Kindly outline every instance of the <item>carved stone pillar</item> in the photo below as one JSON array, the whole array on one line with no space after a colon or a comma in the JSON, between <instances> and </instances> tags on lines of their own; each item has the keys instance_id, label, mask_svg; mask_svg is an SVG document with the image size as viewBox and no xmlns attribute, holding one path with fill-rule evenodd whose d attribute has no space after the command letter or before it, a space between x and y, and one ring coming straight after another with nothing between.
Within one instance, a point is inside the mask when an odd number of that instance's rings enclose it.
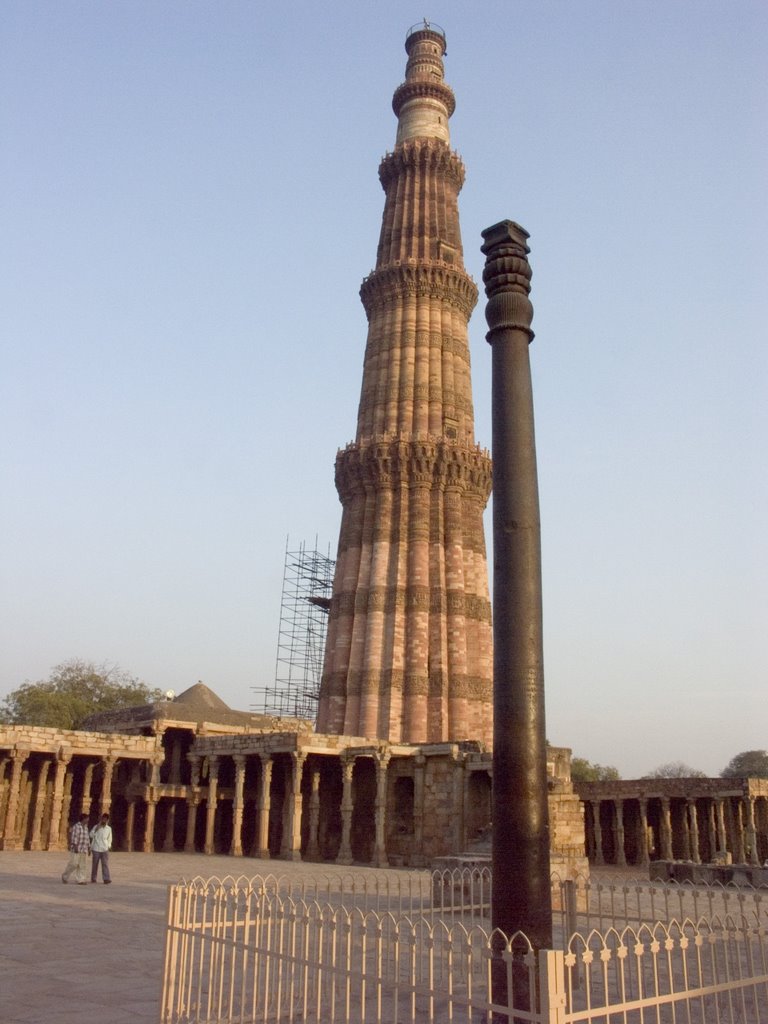
<instances>
[{"instance_id":1,"label":"carved stone pillar","mask_svg":"<svg viewBox=\"0 0 768 1024\"><path fill-rule=\"evenodd\" d=\"M90 813L92 802L92 789L93 777L96 766L95 762L88 764L85 769L84 776L83 789L81 803L81 813L86 814Z\"/></svg>"},{"instance_id":2,"label":"carved stone pillar","mask_svg":"<svg viewBox=\"0 0 768 1024\"><path fill-rule=\"evenodd\" d=\"M193 853L196 851L195 840L197 821L197 816L200 800L199 794L196 793L187 798L187 816L185 838L184 852L189 853Z\"/></svg>"},{"instance_id":3,"label":"carved stone pillar","mask_svg":"<svg viewBox=\"0 0 768 1024\"><path fill-rule=\"evenodd\" d=\"M195 853L195 838L198 806L200 802L200 794L199 790L200 778L201 755L189 754L188 758L191 768L190 785L187 792L187 815L184 853Z\"/></svg>"},{"instance_id":4,"label":"carved stone pillar","mask_svg":"<svg viewBox=\"0 0 768 1024\"><path fill-rule=\"evenodd\" d=\"M146 801L146 814L145 827L143 841L143 852L154 852L153 843L157 799L151 794Z\"/></svg>"},{"instance_id":5,"label":"carved stone pillar","mask_svg":"<svg viewBox=\"0 0 768 1024\"><path fill-rule=\"evenodd\" d=\"M714 860L714 856L717 849L717 833L715 811L715 802L713 798L708 801L707 812L708 844L710 853L709 858L710 863Z\"/></svg>"},{"instance_id":6,"label":"carved stone pillar","mask_svg":"<svg viewBox=\"0 0 768 1024\"><path fill-rule=\"evenodd\" d=\"M375 842L373 862L376 867L388 867L388 860L386 850L386 821L387 799L387 769L391 754L386 751L382 751L375 757L376 783L375 812Z\"/></svg>"},{"instance_id":7,"label":"carved stone pillar","mask_svg":"<svg viewBox=\"0 0 768 1024\"><path fill-rule=\"evenodd\" d=\"M32 829L29 850L39 850L43 848L43 844L41 836L42 830L42 820L46 799L47 781L52 762L47 759L41 763L38 774L33 813Z\"/></svg>"},{"instance_id":8,"label":"carved stone pillar","mask_svg":"<svg viewBox=\"0 0 768 1024\"><path fill-rule=\"evenodd\" d=\"M681 815L682 840L683 852L682 859L687 861L691 860L691 841L690 818L687 800L683 807L683 811Z\"/></svg>"},{"instance_id":9,"label":"carved stone pillar","mask_svg":"<svg viewBox=\"0 0 768 1024\"><path fill-rule=\"evenodd\" d=\"M243 798L246 758L241 754L236 754L232 757L235 767L235 786L232 810L232 837L230 849L230 856L243 856L242 841L243 807Z\"/></svg>"},{"instance_id":10,"label":"carved stone pillar","mask_svg":"<svg viewBox=\"0 0 768 1024\"><path fill-rule=\"evenodd\" d=\"M316 770L312 772L309 805L309 835L305 859L315 861L320 859L320 852L318 834L319 827L320 797L319 791L320 783L320 772Z\"/></svg>"},{"instance_id":11,"label":"carved stone pillar","mask_svg":"<svg viewBox=\"0 0 768 1024\"><path fill-rule=\"evenodd\" d=\"M624 801L618 798L614 803L615 818L616 824L616 863L620 866L626 866L625 837L625 833L623 813L624 809Z\"/></svg>"},{"instance_id":12,"label":"carved stone pillar","mask_svg":"<svg viewBox=\"0 0 768 1024\"><path fill-rule=\"evenodd\" d=\"M648 813L647 815L648 802L646 798L640 798L639 802L640 816L640 863L643 865L648 865L650 859L649 854L648 827Z\"/></svg>"},{"instance_id":13,"label":"carved stone pillar","mask_svg":"<svg viewBox=\"0 0 768 1024\"><path fill-rule=\"evenodd\" d=\"M100 814L109 814L111 807L111 789L114 770L118 759L112 755L103 759L103 777L101 794L100 799Z\"/></svg>"},{"instance_id":14,"label":"carved stone pillar","mask_svg":"<svg viewBox=\"0 0 768 1024\"><path fill-rule=\"evenodd\" d=\"M717 827L717 848L719 852L725 853L727 850L727 836L725 818L724 800L719 797L715 799L715 807Z\"/></svg>"},{"instance_id":15,"label":"carved stone pillar","mask_svg":"<svg viewBox=\"0 0 768 1024\"><path fill-rule=\"evenodd\" d=\"M32 796L34 786L30 778L30 761L22 770L18 814L16 828L17 834L21 837L22 847L26 842L26 838L29 831Z\"/></svg>"},{"instance_id":16,"label":"carved stone pillar","mask_svg":"<svg viewBox=\"0 0 768 1024\"><path fill-rule=\"evenodd\" d=\"M270 859L269 840L269 822L271 806L271 784L273 765L271 755L260 755L261 767L261 776L258 803L259 814L258 831L258 857L265 859Z\"/></svg>"},{"instance_id":17,"label":"carved stone pillar","mask_svg":"<svg viewBox=\"0 0 768 1024\"><path fill-rule=\"evenodd\" d=\"M129 799L127 805L126 817L125 850L132 853L134 849L134 838L135 816L136 803L134 799Z\"/></svg>"},{"instance_id":18,"label":"carved stone pillar","mask_svg":"<svg viewBox=\"0 0 768 1024\"><path fill-rule=\"evenodd\" d=\"M48 850L61 849L59 839L63 805L65 774L71 759L71 753L60 750L56 760L53 790L51 815L46 846Z\"/></svg>"},{"instance_id":19,"label":"carved stone pillar","mask_svg":"<svg viewBox=\"0 0 768 1024\"><path fill-rule=\"evenodd\" d=\"M303 806L303 798L301 788L303 769L307 754L301 751L293 751L291 755L291 776L286 789L284 832L284 844L283 855L287 860L297 861L301 860L301 821Z\"/></svg>"},{"instance_id":20,"label":"carved stone pillar","mask_svg":"<svg viewBox=\"0 0 768 1024\"><path fill-rule=\"evenodd\" d=\"M661 799L660 834L662 859L670 862L673 858L671 816L671 810L670 799L664 795Z\"/></svg>"},{"instance_id":21,"label":"carved stone pillar","mask_svg":"<svg viewBox=\"0 0 768 1024\"><path fill-rule=\"evenodd\" d=\"M215 851L215 840L214 831L217 806L217 795L219 762L218 755L211 755L208 759L209 764L208 779L208 792L206 810L206 827L204 851L205 855L212 855Z\"/></svg>"},{"instance_id":22,"label":"carved stone pillar","mask_svg":"<svg viewBox=\"0 0 768 1024\"><path fill-rule=\"evenodd\" d=\"M283 785L280 806L280 839L279 858L284 859L289 858L289 851L291 840L292 818L291 804L292 784L292 774L285 770L282 781Z\"/></svg>"},{"instance_id":23,"label":"carved stone pillar","mask_svg":"<svg viewBox=\"0 0 768 1024\"><path fill-rule=\"evenodd\" d=\"M746 838L744 833L743 806L741 799L736 799L732 808L734 831L735 846L734 855L734 861L738 863L746 863L747 859L746 846Z\"/></svg>"},{"instance_id":24,"label":"carved stone pillar","mask_svg":"<svg viewBox=\"0 0 768 1024\"><path fill-rule=\"evenodd\" d=\"M165 834L163 848L163 852L173 852L175 848L175 839L174 834L175 830L176 808L176 799L171 799L166 801L168 805L165 829Z\"/></svg>"},{"instance_id":25,"label":"carved stone pillar","mask_svg":"<svg viewBox=\"0 0 768 1024\"><path fill-rule=\"evenodd\" d=\"M72 795L73 777L71 773L65 776L64 783L64 794L62 804L62 810L59 828L58 848L66 850L68 845L68 832L72 800Z\"/></svg>"},{"instance_id":26,"label":"carved stone pillar","mask_svg":"<svg viewBox=\"0 0 768 1024\"><path fill-rule=\"evenodd\" d=\"M753 865L759 865L759 857L757 843L757 834L755 822L755 798L749 794L744 801L744 805L746 812L747 827L746 832L747 843L745 861Z\"/></svg>"},{"instance_id":27,"label":"carved stone pillar","mask_svg":"<svg viewBox=\"0 0 768 1024\"><path fill-rule=\"evenodd\" d=\"M352 785L353 772L356 759L355 755L343 755L341 759L342 777L343 786L341 803L342 835L336 863L343 865L353 864L351 845L351 830L353 806Z\"/></svg>"},{"instance_id":28,"label":"carved stone pillar","mask_svg":"<svg viewBox=\"0 0 768 1024\"><path fill-rule=\"evenodd\" d=\"M17 832L22 773L23 765L28 756L28 751L14 750L11 754L12 771L10 781L8 802L6 811L4 835L0 843L0 849L7 850L17 850L23 848L23 840Z\"/></svg>"},{"instance_id":29,"label":"carved stone pillar","mask_svg":"<svg viewBox=\"0 0 768 1024\"><path fill-rule=\"evenodd\" d=\"M690 844L689 855L691 860L695 863L701 863L699 848L699 836L698 807L695 798L688 798L687 803L688 816L690 823L690 827L689 831L690 837Z\"/></svg>"},{"instance_id":30,"label":"carved stone pillar","mask_svg":"<svg viewBox=\"0 0 768 1024\"><path fill-rule=\"evenodd\" d=\"M157 787L159 783L159 770L164 754L155 754L149 762L150 768L150 779L147 800L145 828L143 842L143 852L154 852L154 831L158 798Z\"/></svg>"},{"instance_id":31,"label":"carved stone pillar","mask_svg":"<svg viewBox=\"0 0 768 1024\"><path fill-rule=\"evenodd\" d=\"M600 814L601 810L601 800L592 800L593 816L594 840L594 862L596 866L601 866L605 863L603 851L601 818Z\"/></svg>"}]
</instances>

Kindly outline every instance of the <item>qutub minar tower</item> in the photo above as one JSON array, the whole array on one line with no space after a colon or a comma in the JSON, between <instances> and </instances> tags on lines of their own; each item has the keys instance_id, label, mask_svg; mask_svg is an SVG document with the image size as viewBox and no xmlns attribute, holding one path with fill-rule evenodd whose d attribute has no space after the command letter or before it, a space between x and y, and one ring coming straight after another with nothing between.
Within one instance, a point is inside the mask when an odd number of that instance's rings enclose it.
<instances>
[{"instance_id":1,"label":"qutub minar tower","mask_svg":"<svg viewBox=\"0 0 768 1024\"><path fill-rule=\"evenodd\" d=\"M411 743L475 740L492 744L492 630L483 516L491 488L490 455L475 444L467 325L479 293L464 268L457 199L464 180L463 162L450 148L449 119L455 108L454 94L444 80L445 36L426 22L408 32L406 79L394 93L393 108L398 120L396 147L382 159L378 173L386 196L375 270L363 282L360 294L369 322L355 441L337 454L336 484L343 508L317 725L317 731Z\"/></svg>"}]
</instances>

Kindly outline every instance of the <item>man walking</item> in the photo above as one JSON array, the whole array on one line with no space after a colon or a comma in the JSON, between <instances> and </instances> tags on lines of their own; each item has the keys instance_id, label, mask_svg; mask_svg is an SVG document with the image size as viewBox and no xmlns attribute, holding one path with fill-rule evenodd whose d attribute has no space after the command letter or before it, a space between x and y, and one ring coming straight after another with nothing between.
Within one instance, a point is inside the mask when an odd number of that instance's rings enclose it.
<instances>
[{"instance_id":1,"label":"man walking","mask_svg":"<svg viewBox=\"0 0 768 1024\"><path fill-rule=\"evenodd\" d=\"M71 828L69 834L69 845L70 859L62 875L62 882L66 884L70 875L74 872L77 884L83 885L87 884L86 877L86 859L89 849L88 814L84 812L80 815L79 819Z\"/></svg>"},{"instance_id":2,"label":"man walking","mask_svg":"<svg viewBox=\"0 0 768 1024\"><path fill-rule=\"evenodd\" d=\"M92 858L91 883L97 883L98 867L101 863L102 877L104 884L110 884L111 880L108 861L108 856L112 843L112 831L107 814L103 814L98 824L91 830L90 838Z\"/></svg>"}]
</instances>

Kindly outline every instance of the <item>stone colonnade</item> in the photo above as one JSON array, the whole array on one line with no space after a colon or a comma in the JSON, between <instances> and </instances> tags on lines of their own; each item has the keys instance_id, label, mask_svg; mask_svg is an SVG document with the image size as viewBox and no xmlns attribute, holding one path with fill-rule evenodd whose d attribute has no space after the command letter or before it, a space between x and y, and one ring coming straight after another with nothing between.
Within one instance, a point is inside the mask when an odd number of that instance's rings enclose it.
<instances>
[{"instance_id":1,"label":"stone colonnade","mask_svg":"<svg viewBox=\"0 0 768 1024\"><path fill-rule=\"evenodd\" d=\"M84 810L94 823L100 813L111 813L115 850L183 852L380 866L428 866L437 857L464 851L487 835L490 827L491 757L476 744L404 745L303 732L253 732L201 734L175 723L159 723L155 736L93 734L64 734L56 730L28 730L22 742L21 727L0 728L0 849L65 849L68 825ZM583 857L583 819L578 798L553 777L550 803L554 839L564 856Z\"/></svg>"},{"instance_id":2,"label":"stone colonnade","mask_svg":"<svg viewBox=\"0 0 768 1024\"><path fill-rule=\"evenodd\" d=\"M95 818L112 810L114 788L126 778L140 776L146 765L159 758L156 737L119 736L27 727L23 727L0 728L0 850L64 850L67 845L67 832L72 820L84 812Z\"/></svg>"},{"instance_id":3,"label":"stone colonnade","mask_svg":"<svg viewBox=\"0 0 768 1024\"><path fill-rule=\"evenodd\" d=\"M165 801L165 848L171 848L175 814L186 814L185 852L227 853L233 856L331 861L341 865L363 862L380 867L388 866L387 820L392 782L387 773L392 754L386 747L361 747L328 753L310 745L286 749L286 737L270 737L233 752L221 738L201 742L187 755L191 768L191 784L185 789L184 808L168 787L158 786L154 797Z\"/></svg>"},{"instance_id":4,"label":"stone colonnade","mask_svg":"<svg viewBox=\"0 0 768 1024\"><path fill-rule=\"evenodd\" d=\"M150 737L92 734L23 727L0 728L0 850L66 849L68 828L83 812L90 815L92 825L101 813L111 814L115 848L127 851L165 851L327 861L340 864L367 863L377 866L424 863L424 849L444 852L447 822L457 816L428 809L427 775L439 775L447 756L449 775L462 766L455 747L447 744L433 751L431 773L424 753L363 740L352 746L305 733L196 737L188 730L169 727ZM459 830L448 832L449 844L463 840ZM424 828L425 813L431 818L433 829Z\"/></svg>"},{"instance_id":5,"label":"stone colonnade","mask_svg":"<svg viewBox=\"0 0 768 1024\"><path fill-rule=\"evenodd\" d=\"M768 858L768 780L749 779L653 780L653 788L646 786L649 781L598 783L576 783L576 789L585 805L585 829L587 856L593 865L647 865L651 860L688 861L695 863L735 862L762 865Z\"/></svg>"},{"instance_id":6,"label":"stone colonnade","mask_svg":"<svg viewBox=\"0 0 768 1024\"><path fill-rule=\"evenodd\" d=\"M375 866L422 866L443 853L460 849L467 840L465 807L472 798L465 769L466 753L456 744L435 744L421 747L311 734L268 734L262 735L199 737L188 755L191 767L191 783L186 795L187 835L184 849L212 853L331 862L341 865L363 863ZM205 805L205 828L196 822L197 807Z\"/></svg>"}]
</instances>

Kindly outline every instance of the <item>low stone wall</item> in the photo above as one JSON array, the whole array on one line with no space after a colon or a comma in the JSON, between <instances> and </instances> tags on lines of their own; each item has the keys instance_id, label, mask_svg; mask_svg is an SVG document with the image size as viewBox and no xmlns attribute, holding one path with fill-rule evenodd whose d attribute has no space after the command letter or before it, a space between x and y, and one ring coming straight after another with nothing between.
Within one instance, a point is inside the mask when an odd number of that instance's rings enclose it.
<instances>
[{"instance_id":1,"label":"low stone wall","mask_svg":"<svg viewBox=\"0 0 768 1024\"><path fill-rule=\"evenodd\" d=\"M754 887L768 887L768 867L755 866L748 864L699 864L681 861L655 861L650 863L650 879L660 881L673 881L679 883L737 885L750 885Z\"/></svg>"}]
</instances>

